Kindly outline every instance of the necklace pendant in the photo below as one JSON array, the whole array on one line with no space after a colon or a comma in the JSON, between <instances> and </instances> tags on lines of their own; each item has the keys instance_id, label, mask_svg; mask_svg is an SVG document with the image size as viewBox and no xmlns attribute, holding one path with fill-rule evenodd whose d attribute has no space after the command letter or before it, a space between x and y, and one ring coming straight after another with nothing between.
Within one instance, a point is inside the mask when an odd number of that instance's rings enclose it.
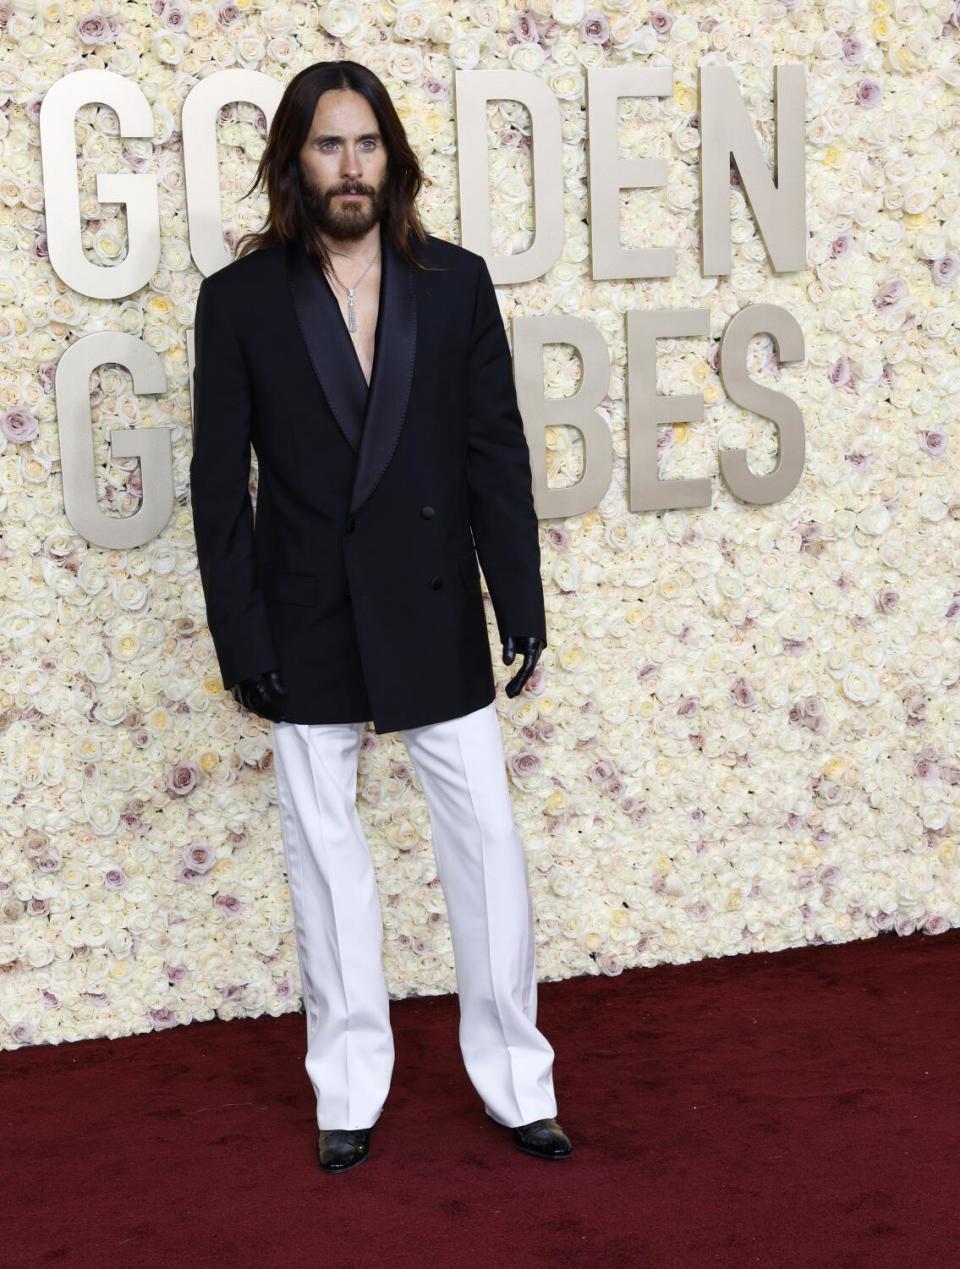
<instances>
[{"instance_id":1,"label":"necklace pendant","mask_svg":"<svg viewBox=\"0 0 960 1269\"><path fill-rule=\"evenodd\" d=\"M357 321L354 291L348 288L347 294L348 296L348 330L355 333L357 329Z\"/></svg>"}]
</instances>

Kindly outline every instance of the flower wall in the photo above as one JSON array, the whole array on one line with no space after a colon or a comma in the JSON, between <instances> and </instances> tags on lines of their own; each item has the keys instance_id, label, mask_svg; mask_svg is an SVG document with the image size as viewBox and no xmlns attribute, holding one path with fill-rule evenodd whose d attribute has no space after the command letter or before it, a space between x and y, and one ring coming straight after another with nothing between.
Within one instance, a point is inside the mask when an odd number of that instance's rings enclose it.
<instances>
[{"instance_id":1,"label":"flower wall","mask_svg":"<svg viewBox=\"0 0 960 1269\"><path fill-rule=\"evenodd\" d=\"M538 281L498 287L504 317L570 312L594 322L612 350L611 382L602 410L615 441L614 480L597 508L580 517L540 522L549 647L520 699L497 698L518 826L527 845L542 980L921 929L933 934L960 924L960 644L960 497L952 433L960 389L957 5L943 2L680 4L664 10L626 0L590 8L581 0L455 3L86 3L3 0L0 110L0 526L3 656L0 665L0 1046L8 1047L151 1030L197 1019L284 1012L299 1007L299 981L267 722L240 710L220 684L197 574L188 485L191 432L187 338L200 279L188 249L179 126L181 102L200 77L231 66L259 69L283 82L313 60L361 60L385 81L428 177L419 205L431 233L459 242L453 71L512 67L541 75L561 105L565 144L565 240L562 258ZM773 66L802 62L807 84L807 269L775 275L733 172L731 274L703 278L698 254L698 65L731 64L768 160L773 155ZM115 112L91 103L75 119L84 252L107 265L125 252L124 209L95 201L96 172L154 170L159 182L162 258L150 285L121 301L96 301L67 289L47 263L38 119L43 93L60 75L90 67L130 77L148 97L157 128L153 139L118 139ZM78 336L110 328L138 335L163 358L169 391L138 398L124 368L104 365L90 380L100 506L119 516L136 511L141 493L137 460L112 460L104 433L113 426L172 426L176 511L159 537L129 552L89 547L64 517L54 379L58 358ZM358 797L380 884L388 984L394 997L456 990L451 944L422 795L400 737L367 732ZM676 245L677 274L661 280L592 281L587 217L585 87L588 66L671 63L674 95L620 101L621 154L666 159L668 187L621 192L622 245ZM660 429L660 477L712 477L712 507L635 513L627 505L624 312L632 308L708 307L712 336L661 345L658 390L703 395L704 421ZM805 362L778 366L769 338L752 342L750 375L797 401L807 429L803 480L783 502L755 507L733 499L718 476L718 450L746 444L756 473L775 464L776 429L726 399L717 371L717 336L734 312L759 301L787 307L805 331ZM530 139L526 109L507 100L488 107L494 251L519 252L530 243ZM264 202L243 201L264 142L263 112L243 103L222 110L218 142L227 241L260 224ZM546 429L549 484L574 484L583 459L575 430ZM578 355L557 344L544 357L548 396L577 390ZM491 611L491 644L500 688L515 671L501 665Z\"/></svg>"}]
</instances>

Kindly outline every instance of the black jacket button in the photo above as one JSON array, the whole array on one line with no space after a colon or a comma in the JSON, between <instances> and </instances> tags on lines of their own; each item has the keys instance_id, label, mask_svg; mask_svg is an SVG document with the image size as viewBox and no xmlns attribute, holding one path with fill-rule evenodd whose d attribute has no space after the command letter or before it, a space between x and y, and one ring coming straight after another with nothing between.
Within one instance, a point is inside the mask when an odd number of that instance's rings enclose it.
<instances>
[{"instance_id":1,"label":"black jacket button","mask_svg":"<svg viewBox=\"0 0 960 1269\"><path fill-rule=\"evenodd\" d=\"M355 530L356 524L356 519L352 517L347 521L346 528L346 532L351 533Z\"/></svg>"},{"instance_id":2,"label":"black jacket button","mask_svg":"<svg viewBox=\"0 0 960 1269\"><path fill-rule=\"evenodd\" d=\"M421 509L420 513L423 518L428 519L432 518L435 514L435 511L433 507L429 505L424 505Z\"/></svg>"},{"instance_id":3,"label":"black jacket button","mask_svg":"<svg viewBox=\"0 0 960 1269\"><path fill-rule=\"evenodd\" d=\"M434 589L438 589L443 586L443 580L442 576L434 576L431 580L431 587Z\"/></svg>"}]
</instances>

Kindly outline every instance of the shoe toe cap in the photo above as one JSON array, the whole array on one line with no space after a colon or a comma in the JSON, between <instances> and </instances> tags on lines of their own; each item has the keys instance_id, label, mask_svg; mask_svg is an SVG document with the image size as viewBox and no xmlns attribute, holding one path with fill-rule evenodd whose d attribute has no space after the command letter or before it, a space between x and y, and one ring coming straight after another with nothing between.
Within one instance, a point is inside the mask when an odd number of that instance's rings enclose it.
<instances>
[{"instance_id":1,"label":"shoe toe cap","mask_svg":"<svg viewBox=\"0 0 960 1269\"><path fill-rule=\"evenodd\" d=\"M514 1130L517 1143L526 1149L550 1157L562 1157L571 1153L572 1145L562 1128L555 1119L543 1119L521 1126Z\"/></svg>"},{"instance_id":2,"label":"shoe toe cap","mask_svg":"<svg viewBox=\"0 0 960 1269\"><path fill-rule=\"evenodd\" d=\"M369 1130L321 1130L318 1140L318 1153L321 1166L329 1170L341 1170L358 1162L367 1155L369 1148Z\"/></svg>"}]
</instances>

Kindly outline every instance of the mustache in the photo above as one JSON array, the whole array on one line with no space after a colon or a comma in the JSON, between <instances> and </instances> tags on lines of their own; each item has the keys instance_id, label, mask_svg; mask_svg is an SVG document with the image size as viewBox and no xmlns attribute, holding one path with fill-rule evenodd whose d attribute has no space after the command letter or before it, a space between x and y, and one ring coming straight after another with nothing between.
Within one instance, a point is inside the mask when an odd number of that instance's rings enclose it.
<instances>
[{"instance_id":1,"label":"mustache","mask_svg":"<svg viewBox=\"0 0 960 1269\"><path fill-rule=\"evenodd\" d=\"M346 187L332 191L330 197L336 196L337 194L344 193L353 193L370 194L373 192L365 187Z\"/></svg>"}]
</instances>

